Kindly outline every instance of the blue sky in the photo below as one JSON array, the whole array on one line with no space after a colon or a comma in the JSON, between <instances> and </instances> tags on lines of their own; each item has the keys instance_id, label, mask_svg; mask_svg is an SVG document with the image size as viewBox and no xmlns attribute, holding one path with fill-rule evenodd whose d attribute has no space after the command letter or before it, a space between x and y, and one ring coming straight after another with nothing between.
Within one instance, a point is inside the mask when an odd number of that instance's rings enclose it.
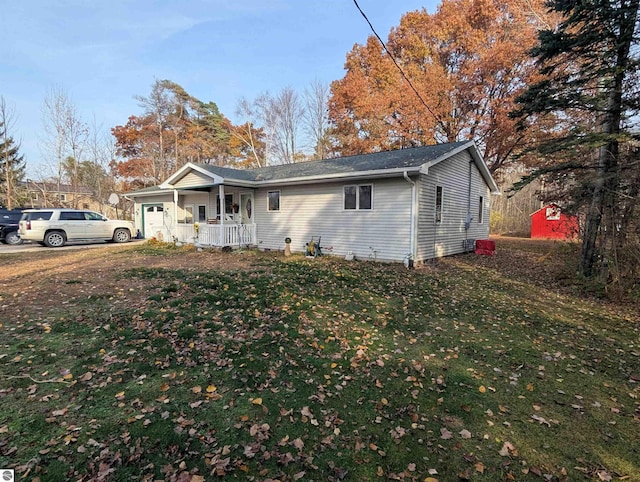
<instances>
[{"instance_id":1,"label":"blue sky","mask_svg":"<svg viewBox=\"0 0 640 482\"><path fill-rule=\"evenodd\" d=\"M56 87L67 94L86 123L95 122L108 132L111 127L126 123L128 116L142 112L133 96L148 96L155 79L168 79L180 84L187 92L201 100L216 102L222 113L234 121L237 102L242 97L252 100L265 90L274 93L289 85L301 93L314 80L329 82L343 77L345 56L356 43L363 44L372 32L352 0L111 0L106 2L91 0L17 0L4 2L0 20L0 94L17 117L12 135L21 142L31 176L43 160L38 144L42 136L42 106L47 93ZM397 26L403 13L423 8L434 13L436 0L357 0L360 6L385 41L392 26Z\"/></svg>"}]
</instances>

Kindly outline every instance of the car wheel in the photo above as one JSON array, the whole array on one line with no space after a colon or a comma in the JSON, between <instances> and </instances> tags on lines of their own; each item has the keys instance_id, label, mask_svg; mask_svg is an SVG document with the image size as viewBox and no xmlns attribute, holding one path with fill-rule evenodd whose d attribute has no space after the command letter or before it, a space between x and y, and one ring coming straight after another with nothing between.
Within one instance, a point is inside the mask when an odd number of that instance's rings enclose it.
<instances>
[{"instance_id":1,"label":"car wheel","mask_svg":"<svg viewBox=\"0 0 640 482\"><path fill-rule=\"evenodd\" d=\"M23 241L20 237L17 231L14 231L7 234L6 234L5 238L5 242L9 245L19 245L23 243Z\"/></svg>"},{"instance_id":2,"label":"car wheel","mask_svg":"<svg viewBox=\"0 0 640 482\"><path fill-rule=\"evenodd\" d=\"M44 244L48 247L61 247L65 245L66 239L64 232L60 231L51 231L46 234L44 240Z\"/></svg>"},{"instance_id":3,"label":"car wheel","mask_svg":"<svg viewBox=\"0 0 640 482\"><path fill-rule=\"evenodd\" d=\"M115 229L112 240L117 243L124 243L130 241L131 236L128 230L123 228Z\"/></svg>"}]
</instances>

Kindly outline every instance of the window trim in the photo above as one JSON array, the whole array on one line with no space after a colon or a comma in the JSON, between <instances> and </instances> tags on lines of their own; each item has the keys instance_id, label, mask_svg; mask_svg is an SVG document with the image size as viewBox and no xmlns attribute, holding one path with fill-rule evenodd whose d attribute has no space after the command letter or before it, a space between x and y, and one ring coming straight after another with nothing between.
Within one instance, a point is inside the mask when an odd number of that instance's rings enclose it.
<instances>
[{"instance_id":1,"label":"window trim","mask_svg":"<svg viewBox=\"0 0 640 482\"><path fill-rule=\"evenodd\" d=\"M479 196L478 215L478 224L483 224L484 216L484 198L483 196Z\"/></svg>"},{"instance_id":2,"label":"window trim","mask_svg":"<svg viewBox=\"0 0 640 482\"><path fill-rule=\"evenodd\" d=\"M373 198L374 200L374 187L373 183L367 183L363 184L353 184L343 185L343 211L373 211L374 207ZM370 207L366 208L361 207L361 188L368 187L370 188ZM346 190L351 187L355 188L355 208L349 208L346 206L347 196Z\"/></svg>"},{"instance_id":3,"label":"window trim","mask_svg":"<svg viewBox=\"0 0 640 482\"><path fill-rule=\"evenodd\" d=\"M434 204L434 220L435 224L442 224L443 220L444 191L443 186L437 185L436 184L436 188Z\"/></svg>"},{"instance_id":4,"label":"window trim","mask_svg":"<svg viewBox=\"0 0 640 482\"><path fill-rule=\"evenodd\" d=\"M185 204L184 207L184 223L187 224L193 224L194 222L194 205L192 204Z\"/></svg>"},{"instance_id":5,"label":"window trim","mask_svg":"<svg viewBox=\"0 0 640 482\"><path fill-rule=\"evenodd\" d=\"M271 191L267 191L267 212L279 212L281 209L281 199L282 195L280 190L275 190ZM273 194L277 193L277 208L275 209L271 209L271 196L270 196L273 192Z\"/></svg>"}]
</instances>

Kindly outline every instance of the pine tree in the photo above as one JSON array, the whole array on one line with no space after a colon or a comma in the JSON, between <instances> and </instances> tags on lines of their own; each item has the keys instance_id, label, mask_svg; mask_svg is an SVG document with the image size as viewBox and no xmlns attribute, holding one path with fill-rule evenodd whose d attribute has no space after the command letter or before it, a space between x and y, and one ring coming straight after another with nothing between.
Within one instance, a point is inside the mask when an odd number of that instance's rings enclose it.
<instances>
[{"instance_id":1,"label":"pine tree","mask_svg":"<svg viewBox=\"0 0 640 482\"><path fill-rule=\"evenodd\" d=\"M606 249L607 243L611 244L620 224L619 215L621 202L628 195L621 192L621 176L627 175L623 171L634 164L625 165L620 146L633 140L633 116L638 113L639 101L635 83L638 79L638 12L639 0L549 0L548 7L562 16L561 22L554 30L544 30L539 33L539 44L532 52L545 79L533 85L518 100L520 107L514 114L520 118L523 127L552 116L560 123L570 119L571 128L569 133L540 143L537 147L538 152L556 159L557 163L538 171L557 179L572 171L572 179L581 181L574 191L583 193L586 212L579 272L589 278L606 269Z\"/></svg>"},{"instance_id":2,"label":"pine tree","mask_svg":"<svg viewBox=\"0 0 640 482\"><path fill-rule=\"evenodd\" d=\"M0 191L2 194L2 203L9 209L14 208L19 202L19 188L22 184L25 174L25 165L24 156L19 155L19 147L7 133L3 123L0 123Z\"/></svg>"}]
</instances>

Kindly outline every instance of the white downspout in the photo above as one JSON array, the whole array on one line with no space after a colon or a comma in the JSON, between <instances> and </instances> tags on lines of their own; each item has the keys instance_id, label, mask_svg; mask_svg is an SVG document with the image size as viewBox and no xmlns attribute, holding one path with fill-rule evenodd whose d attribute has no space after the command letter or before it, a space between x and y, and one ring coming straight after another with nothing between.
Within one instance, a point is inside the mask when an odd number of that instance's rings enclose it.
<instances>
[{"instance_id":1,"label":"white downspout","mask_svg":"<svg viewBox=\"0 0 640 482\"><path fill-rule=\"evenodd\" d=\"M410 254L415 261L416 257L415 246L416 242L415 238L416 236L416 223L417 225L416 217L417 213L416 204L416 182L410 179L408 175L407 171L404 171L403 176L406 181L411 184L411 190L410 221Z\"/></svg>"}]
</instances>

